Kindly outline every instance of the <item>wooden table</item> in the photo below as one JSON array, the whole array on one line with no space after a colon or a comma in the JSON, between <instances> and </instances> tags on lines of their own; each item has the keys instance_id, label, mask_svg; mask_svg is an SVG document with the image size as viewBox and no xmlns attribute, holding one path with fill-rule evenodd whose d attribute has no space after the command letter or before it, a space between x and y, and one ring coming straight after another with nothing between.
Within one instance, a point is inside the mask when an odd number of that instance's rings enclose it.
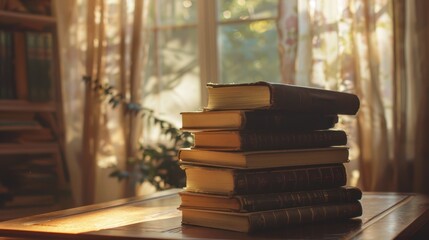
<instances>
[{"instance_id":1,"label":"wooden table","mask_svg":"<svg viewBox=\"0 0 429 240\"><path fill-rule=\"evenodd\" d=\"M388 193L365 193L361 201L364 209L363 216L359 218L335 223L311 224L303 226L292 226L282 230L249 234L193 226L181 225L181 213L177 208L180 203L180 199L177 193L180 190L170 190L157 193L148 197L140 197L120 200L23 218L4 222L0 222L0 237L12 237L16 239L143 239L285 239L289 238L324 239L336 239L340 238L349 239L384 239L401 238L408 239L414 236L428 236L429 209L429 197L421 195Z\"/></svg>"}]
</instances>

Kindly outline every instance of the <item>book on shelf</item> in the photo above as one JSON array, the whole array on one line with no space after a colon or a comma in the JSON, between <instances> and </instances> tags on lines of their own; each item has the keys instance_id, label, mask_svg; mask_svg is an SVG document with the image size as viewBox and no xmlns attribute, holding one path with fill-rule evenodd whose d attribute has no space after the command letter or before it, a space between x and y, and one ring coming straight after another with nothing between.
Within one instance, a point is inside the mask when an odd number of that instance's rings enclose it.
<instances>
[{"instance_id":1,"label":"book on shelf","mask_svg":"<svg viewBox=\"0 0 429 240\"><path fill-rule=\"evenodd\" d=\"M57 201L56 196L53 194L28 194L24 195L13 195L9 200L4 203L4 207L20 207L39 206L52 205L56 203Z\"/></svg>"},{"instance_id":2,"label":"book on shelf","mask_svg":"<svg viewBox=\"0 0 429 240\"><path fill-rule=\"evenodd\" d=\"M52 51L52 34L47 32L26 32L25 39L26 39L27 55L26 54L27 60L27 84L29 100L33 101L46 102L52 100L53 90L52 83L53 79L52 72L52 59L53 55Z\"/></svg>"},{"instance_id":3,"label":"book on shelf","mask_svg":"<svg viewBox=\"0 0 429 240\"><path fill-rule=\"evenodd\" d=\"M43 44L43 54L42 61L41 65L42 65L41 75L42 91L43 89L41 96L42 94L41 100L45 101L49 101L54 99L53 89L52 85L53 77L53 67L52 69L53 63L53 43L52 34L47 32L43 33L41 33L40 36L42 38Z\"/></svg>"},{"instance_id":4,"label":"book on shelf","mask_svg":"<svg viewBox=\"0 0 429 240\"><path fill-rule=\"evenodd\" d=\"M42 129L42 126L36 121L1 121L0 119L0 131L14 131L33 130L37 130ZM0 134L1 138L3 134L1 132Z\"/></svg>"},{"instance_id":5,"label":"book on shelf","mask_svg":"<svg viewBox=\"0 0 429 240\"><path fill-rule=\"evenodd\" d=\"M21 131L17 133L16 138L17 141L23 143L28 143L47 142L52 142L56 139L51 129L47 128L40 128L40 129Z\"/></svg>"},{"instance_id":6,"label":"book on shelf","mask_svg":"<svg viewBox=\"0 0 429 240\"><path fill-rule=\"evenodd\" d=\"M262 194L240 195L234 195L230 196L210 194L198 193L184 191L179 193L181 198L181 207L202 209L218 211L243 212L252 212L304 206L316 205L316 204L353 202L362 198L362 192L357 187L340 187L338 188L291 192L268 193Z\"/></svg>"},{"instance_id":7,"label":"book on shelf","mask_svg":"<svg viewBox=\"0 0 429 240\"><path fill-rule=\"evenodd\" d=\"M12 125L18 129L11 131L4 131L0 133L0 142L5 143L13 143L11 142L20 143L41 143L52 142L55 140L55 136L53 135L52 130L48 128L44 128L39 125L34 125L30 130L29 126L33 126L31 125L23 125L19 128L17 125ZM27 130L23 127L28 126ZM0 127L1 130L1 124Z\"/></svg>"},{"instance_id":8,"label":"book on shelf","mask_svg":"<svg viewBox=\"0 0 429 240\"><path fill-rule=\"evenodd\" d=\"M323 165L292 167L265 169L240 169L200 166L196 165L182 164L181 167L185 170L186 176L186 190L192 192L224 195L270 193L292 191L297 191L334 188L346 185L346 171L343 164Z\"/></svg>"},{"instance_id":9,"label":"book on shelf","mask_svg":"<svg viewBox=\"0 0 429 240\"><path fill-rule=\"evenodd\" d=\"M336 204L317 205L273 210L243 213L216 211L188 208L181 208L182 214L182 223L187 224L222 229L243 232L253 232L272 229L285 228L292 225L309 223L335 221L343 220L357 217L362 215L362 207L359 201L355 202Z\"/></svg>"},{"instance_id":10,"label":"book on shelf","mask_svg":"<svg viewBox=\"0 0 429 240\"><path fill-rule=\"evenodd\" d=\"M32 0L1 0L0 3L0 10L3 10L12 12L16 12L26 14L49 15L47 16L51 15L51 0L36 0L38 1Z\"/></svg>"},{"instance_id":11,"label":"book on shelf","mask_svg":"<svg viewBox=\"0 0 429 240\"><path fill-rule=\"evenodd\" d=\"M34 158L28 158L23 161L21 160L22 161L17 160L15 164L11 164L7 167L9 172L22 173L26 173L30 172L32 173L55 174L56 172L56 164L53 158L46 157Z\"/></svg>"},{"instance_id":12,"label":"book on shelf","mask_svg":"<svg viewBox=\"0 0 429 240\"><path fill-rule=\"evenodd\" d=\"M28 100L28 91L27 68L27 55L26 40L26 36L25 32L21 31L13 31L14 39L14 64L15 78L17 97L19 99Z\"/></svg>"},{"instance_id":13,"label":"book on shelf","mask_svg":"<svg viewBox=\"0 0 429 240\"><path fill-rule=\"evenodd\" d=\"M35 118L35 113L31 112L11 112L5 111L7 112L0 112L0 130L3 131L8 131L29 130L35 130L43 128ZM0 133L1 137L2 133Z\"/></svg>"},{"instance_id":14,"label":"book on shelf","mask_svg":"<svg viewBox=\"0 0 429 240\"><path fill-rule=\"evenodd\" d=\"M208 131L194 132L194 148L199 148L223 151L247 151L270 150L285 149L318 148L333 146L347 145L347 137L345 131L323 130L318 131L289 132L277 131Z\"/></svg>"},{"instance_id":15,"label":"book on shelf","mask_svg":"<svg viewBox=\"0 0 429 240\"><path fill-rule=\"evenodd\" d=\"M39 96L39 86L38 82L39 74L39 69L38 48L37 33L33 32L25 32L26 52L26 64L27 68L26 70L27 74L28 100L32 101L34 100L38 100Z\"/></svg>"},{"instance_id":16,"label":"book on shelf","mask_svg":"<svg viewBox=\"0 0 429 240\"><path fill-rule=\"evenodd\" d=\"M306 149L271 150L269 151L244 151L238 152L216 151L201 149L195 149L185 148L179 150L178 157L182 163L186 163L217 166L241 168L269 168L276 167L299 166L324 164L341 163L348 162L348 147L333 147Z\"/></svg>"},{"instance_id":17,"label":"book on shelf","mask_svg":"<svg viewBox=\"0 0 429 240\"><path fill-rule=\"evenodd\" d=\"M359 99L356 95L348 93L333 91L322 89L277 83L259 82L254 83L232 84L217 84L211 83L207 84L208 96L208 104L206 110L250 109L280 109L292 112L314 113L325 114L342 114L353 115L357 113L360 104Z\"/></svg>"},{"instance_id":18,"label":"book on shelf","mask_svg":"<svg viewBox=\"0 0 429 240\"><path fill-rule=\"evenodd\" d=\"M58 177L57 177L56 173L17 173L13 175L16 177L16 184L14 189L14 193L19 194L38 194L47 193L51 194L55 193L58 181Z\"/></svg>"},{"instance_id":19,"label":"book on shelf","mask_svg":"<svg viewBox=\"0 0 429 240\"><path fill-rule=\"evenodd\" d=\"M16 98L15 90L14 75L13 70L12 72L13 66L13 53L12 51L13 47L12 36L11 32L7 31L0 31L0 99L12 99Z\"/></svg>"},{"instance_id":20,"label":"book on shelf","mask_svg":"<svg viewBox=\"0 0 429 240\"><path fill-rule=\"evenodd\" d=\"M56 92L56 87L60 88L61 81L56 75L58 66L56 57L58 49L55 43L57 31L55 30L56 16L51 15L52 5L52 0L0 0L0 16L4 20L3 27L0 31L0 98L4 111L0 111L0 147L2 158L0 162L0 184L4 184L16 198L5 205L16 208L28 205L45 205L57 202L60 190L67 184L65 178L66 171L63 167L62 151L61 147L62 139L58 134L62 132L58 122L62 114L56 103L61 103L61 99L55 96Z\"/></svg>"},{"instance_id":21,"label":"book on shelf","mask_svg":"<svg viewBox=\"0 0 429 240\"><path fill-rule=\"evenodd\" d=\"M181 113L182 119L182 130L194 132L194 131L223 130L292 130L296 131L303 130L320 130L332 128L338 121L338 115L304 114L291 113L286 111L264 110L229 110L227 111L205 111L183 112Z\"/></svg>"},{"instance_id":22,"label":"book on shelf","mask_svg":"<svg viewBox=\"0 0 429 240\"><path fill-rule=\"evenodd\" d=\"M4 31L1 31L0 29L0 99L6 99L6 91L7 87L5 82L6 82L6 76L5 68L7 59L6 58L6 42L5 38L6 39L5 35L8 34Z\"/></svg>"},{"instance_id":23,"label":"book on shelf","mask_svg":"<svg viewBox=\"0 0 429 240\"><path fill-rule=\"evenodd\" d=\"M0 114L0 121L6 121L10 122L14 121L21 122L27 122L34 121L35 119L35 113L33 112L25 112L5 111L1 111Z\"/></svg>"}]
</instances>

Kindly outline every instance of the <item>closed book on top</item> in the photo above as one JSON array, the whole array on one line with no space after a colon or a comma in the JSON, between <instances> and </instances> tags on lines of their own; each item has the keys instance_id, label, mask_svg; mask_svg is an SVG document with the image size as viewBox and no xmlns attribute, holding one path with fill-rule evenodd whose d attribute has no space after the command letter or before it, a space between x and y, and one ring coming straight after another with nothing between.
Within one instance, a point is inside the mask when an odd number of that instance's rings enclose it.
<instances>
[{"instance_id":1,"label":"closed book on top","mask_svg":"<svg viewBox=\"0 0 429 240\"><path fill-rule=\"evenodd\" d=\"M205 110L252 109L278 109L301 113L338 114L353 115L357 113L360 103L359 99L356 95L349 93L333 91L322 89L298 86L279 83L259 82L254 83L232 84L219 84L211 83L207 84L208 96L208 104Z\"/></svg>"},{"instance_id":2,"label":"closed book on top","mask_svg":"<svg viewBox=\"0 0 429 240\"><path fill-rule=\"evenodd\" d=\"M216 151L201 149L196 149L184 148L179 150L178 156L181 162L194 164L241 168L271 168L276 167L299 166L341 163L348 162L348 148L339 146L340 147L333 147L306 149L271 150L269 151L244 151L238 152Z\"/></svg>"}]
</instances>

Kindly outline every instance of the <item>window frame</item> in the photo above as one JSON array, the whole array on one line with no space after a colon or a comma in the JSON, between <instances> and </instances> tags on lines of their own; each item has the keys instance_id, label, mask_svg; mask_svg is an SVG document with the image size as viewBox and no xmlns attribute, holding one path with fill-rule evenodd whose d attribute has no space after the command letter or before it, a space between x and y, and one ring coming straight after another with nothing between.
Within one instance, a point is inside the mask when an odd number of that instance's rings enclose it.
<instances>
[{"instance_id":1,"label":"window frame","mask_svg":"<svg viewBox=\"0 0 429 240\"><path fill-rule=\"evenodd\" d=\"M219 64L219 59L218 38L217 38L219 26L241 23L250 23L260 21L277 21L278 17L250 18L242 19L218 20L218 0L212 1L199 1L197 9L198 13L198 33L200 73L203 97L202 95L202 99L204 105L206 100L207 99L205 87L206 83L210 82L219 83L221 74L221 67Z\"/></svg>"}]
</instances>

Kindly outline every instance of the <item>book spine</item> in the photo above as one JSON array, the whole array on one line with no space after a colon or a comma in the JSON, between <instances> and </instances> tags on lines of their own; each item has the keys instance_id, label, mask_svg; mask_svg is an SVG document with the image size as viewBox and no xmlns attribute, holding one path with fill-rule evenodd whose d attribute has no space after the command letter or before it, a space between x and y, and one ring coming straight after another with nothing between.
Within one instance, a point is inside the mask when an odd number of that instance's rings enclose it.
<instances>
[{"instance_id":1,"label":"book spine","mask_svg":"<svg viewBox=\"0 0 429 240\"><path fill-rule=\"evenodd\" d=\"M357 188L337 188L333 189L295 192L289 192L274 194L249 195L247 196L237 196L237 200L239 201L241 207L240 212L251 212L287 208L314 205L325 203L340 203L356 201L362 198L362 192Z\"/></svg>"},{"instance_id":2,"label":"book spine","mask_svg":"<svg viewBox=\"0 0 429 240\"><path fill-rule=\"evenodd\" d=\"M35 54L36 74L35 83L36 99L33 99L41 102L45 101L45 88L46 76L45 61L45 57L44 38L43 33L35 33L35 40L36 44L35 49Z\"/></svg>"},{"instance_id":3,"label":"book spine","mask_svg":"<svg viewBox=\"0 0 429 240\"><path fill-rule=\"evenodd\" d=\"M333 146L344 145L347 143L347 137L345 131L314 131L310 132L297 132L281 133L277 132L273 133L252 133L246 132L241 134L241 150L256 150L254 149L263 150L284 149L307 148L313 148Z\"/></svg>"},{"instance_id":4,"label":"book spine","mask_svg":"<svg viewBox=\"0 0 429 240\"><path fill-rule=\"evenodd\" d=\"M6 67L6 59L5 46L6 42L5 38L6 33L4 31L0 31L0 99L4 99L7 98L6 88L7 89L5 82L6 80L5 65Z\"/></svg>"},{"instance_id":5,"label":"book spine","mask_svg":"<svg viewBox=\"0 0 429 240\"><path fill-rule=\"evenodd\" d=\"M45 39L44 44L45 42L44 50L45 48L45 67L46 79L44 79L46 84L45 85L45 90L46 94L45 95L45 99L46 101L50 101L54 99L53 84L54 79L53 58L53 38L52 34L48 32L44 34Z\"/></svg>"},{"instance_id":6,"label":"book spine","mask_svg":"<svg viewBox=\"0 0 429 240\"><path fill-rule=\"evenodd\" d=\"M16 99L16 91L15 76L13 63L14 53L13 49L14 49L13 37L12 32L7 32L6 37L6 50L7 48L6 55L7 63L6 67L7 75L6 73L8 83L7 94L9 99Z\"/></svg>"},{"instance_id":7,"label":"book spine","mask_svg":"<svg viewBox=\"0 0 429 240\"><path fill-rule=\"evenodd\" d=\"M331 188L343 186L346 184L346 171L343 164L339 164L337 165L320 166L304 168L296 168L268 171L261 172L253 171L255 172L237 171L234 174L234 193L239 194L269 193L280 192Z\"/></svg>"},{"instance_id":8,"label":"book spine","mask_svg":"<svg viewBox=\"0 0 429 240\"><path fill-rule=\"evenodd\" d=\"M268 84L271 92L271 109L283 109L295 112L302 112L330 114L340 114L353 115L357 113L360 104L359 99L356 95L346 93L314 88L298 88L291 86L280 84Z\"/></svg>"},{"instance_id":9,"label":"book spine","mask_svg":"<svg viewBox=\"0 0 429 240\"><path fill-rule=\"evenodd\" d=\"M245 122L242 129L247 130L257 129L260 130L274 129L281 130L292 130L296 131L303 130L319 130L328 129L334 127L338 120L338 115L327 115L291 114L286 112L278 111L266 111L263 110L259 111L245 112Z\"/></svg>"},{"instance_id":10,"label":"book spine","mask_svg":"<svg viewBox=\"0 0 429 240\"><path fill-rule=\"evenodd\" d=\"M37 85L37 76L38 78L37 69L37 53L36 49L37 45L36 40L36 34L32 32L26 32L25 35L26 45L27 61L26 66L27 64L27 78L28 96L28 100L32 101L37 100L38 96Z\"/></svg>"},{"instance_id":11,"label":"book spine","mask_svg":"<svg viewBox=\"0 0 429 240\"><path fill-rule=\"evenodd\" d=\"M24 100L28 100L28 93L27 70L28 72L27 65L27 54L25 33L21 31L13 31L14 59L14 71L16 91L16 95L18 99Z\"/></svg>"},{"instance_id":12,"label":"book spine","mask_svg":"<svg viewBox=\"0 0 429 240\"><path fill-rule=\"evenodd\" d=\"M347 219L360 216L362 215L362 205L357 201L352 203L329 205L319 205L304 207L284 209L273 211L259 212L251 214L249 217L250 232L285 227L290 225L319 222L324 221L330 221Z\"/></svg>"},{"instance_id":13,"label":"book spine","mask_svg":"<svg viewBox=\"0 0 429 240\"><path fill-rule=\"evenodd\" d=\"M13 70L13 48L12 33L10 32L5 32L5 55L6 59L5 66L6 95L8 99L15 99L16 97L15 84L14 74L12 70Z\"/></svg>"}]
</instances>

